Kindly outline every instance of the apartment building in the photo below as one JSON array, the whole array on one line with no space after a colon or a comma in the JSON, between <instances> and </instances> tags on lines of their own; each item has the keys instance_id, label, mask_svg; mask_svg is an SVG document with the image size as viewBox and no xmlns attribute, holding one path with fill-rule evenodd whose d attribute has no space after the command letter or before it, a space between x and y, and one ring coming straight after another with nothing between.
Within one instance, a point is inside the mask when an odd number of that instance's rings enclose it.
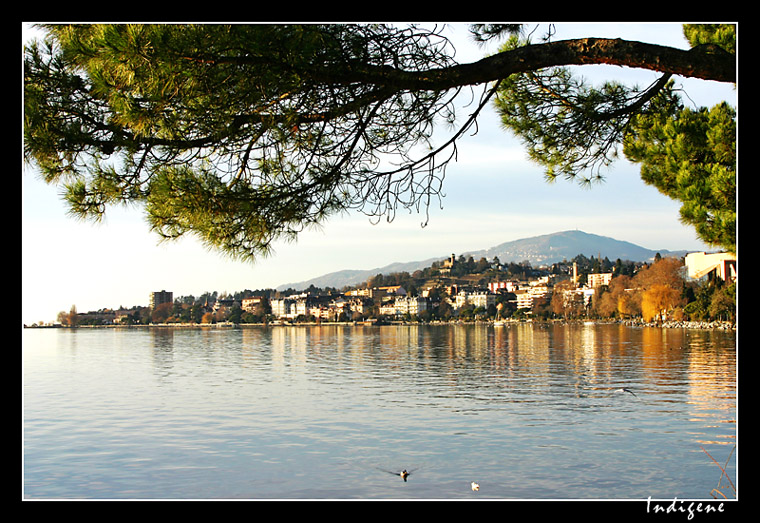
<instances>
[{"instance_id":1,"label":"apartment building","mask_svg":"<svg viewBox=\"0 0 760 523\"><path fill-rule=\"evenodd\" d=\"M602 286L609 285L613 277L613 273L603 273L599 274L587 274L587 286L593 288Z\"/></svg>"},{"instance_id":2,"label":"apartment building","mask_svg":"<svg viewBox=\"0 0 760 523\"><path fill-rule=\"evenodd\" d=\"M552 287L545 281L532 281L526 288L522 288L514 291L516 298L516 305L518 309L524 308L531 309L539 303L544 303L551 299L552 291Z\"/></svg>"},{"instance_id":3,"label":"apartment building","mask_svg":"<svg viewBox=\"0 0 760 523\"><path fill-rule=\"evenodd\" d=\"M241 308L248 312L253 312L257 307L262 306L266 304L266 298L259 296L252 296L254 297L243 298L241 301Z\"/></svg>"},{"instance_id":4,"label":"apartment building","mask_svg":"<svg viewBox=\"0 0 760 523\"><path fill-rule=\"evenodd\" d=\"M498 281L496 282L492 282L488 284L489 291L495 294L503 290L510 293L515 291L520 288L519 282L513 281Z\"/></svg>"},{"instance_id":5,"label":"apartment building","mask_svg":"<svg viewBox=\"0 0 760 523\"><path fill-rule=\"evenodd\" d=\"M516 305L517 309L531 309L533 304L533 297L529 289L517 289L514 293L516 297Z\"/></svg>"},{"instance_id":6,"label":"apartment building","mask_svg":"<svg viewBox=\"0 0 760 523\"><path fill-rule=\"evenodd\" d=\"M295 305L298 298L294 297L287 297L285 298L270 299L270 304L272 313L275 317L282 318L294 318L298 315L295 313L296 307Z\"/></svg>"},{"instance_id":7,"label":"apartment building","mask_svg":"<svg viewBox=\"0 0 760 523\"><path fill-rule=\"evenodd\" d=\"M496 295L490 292L477 290L472 292L464 291L460 291L455 295L454 306L457 310L460 309L466 305L472 305L477 308L478 307L488 308L489 305L495 305L496 301Z\"/></svg>"},{"instance_id":8,"label":"apartment building","mask_svg":"<svg viewBox=\"0 0 760 523\"><path fill-rule=\"evenodd\" d=\"M161 290L163 291L151 292L149 298L149 304L151 309L155 309L155 307L165 303L173 303L173 292L169 291Z\"/></svg>"},{"instance_id":9,"label":"apartment building","mask_svg":"<svg viewBox=\"0 0 760 523\"><path fill-rule=\"evenodd\" d=\"M429 309L429 303L427 299L423 297L397 296L394 300L390 300L382 304L379 309L380 315L393 316L403 316L408 314L413 316Z\"/></svg>"},{"instance_id":10,"label":"apartment building","mask_svg":"<svg viewBox=\"0 0 760 523\"><path fill-rule=\"evenodd\" d=\"M398 314L403 315L407 314L412 315L416 315L424 311L428 310L428 299L421 297L400 296L395 299L395 306Z\"/></svg>"}]
</instances>

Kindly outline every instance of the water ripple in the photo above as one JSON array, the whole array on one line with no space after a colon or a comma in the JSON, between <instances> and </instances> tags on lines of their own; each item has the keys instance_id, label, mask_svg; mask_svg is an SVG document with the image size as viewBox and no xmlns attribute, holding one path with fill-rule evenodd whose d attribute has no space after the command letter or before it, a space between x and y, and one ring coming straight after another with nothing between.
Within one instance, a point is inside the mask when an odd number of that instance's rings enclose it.
<instances>
[{"instance_id":1,"label":"water ripple","mask_svg":"<svg viewBox=\"0 0 760 523\"><path fill-rule=\"evenodd\" d=\"M30 499L216 499L220 498L463 499L487 495L494 498L587 498L706 497L721 475L699 447L720 453L736 443L736 350L731 334L664 332L658 329L622 329L616 326L535 327L520 325L496 330L487 326L346 328L329 326L224 330L25 330L24 335L24 496ZM410 469L421 466L406 482L376 469ZM475 493L469 486L476 478L483 487ZM729 475L735 471L735 456L728 466ZM625 386L636 394L616 393Z\"/></svg>"}]
</instances>

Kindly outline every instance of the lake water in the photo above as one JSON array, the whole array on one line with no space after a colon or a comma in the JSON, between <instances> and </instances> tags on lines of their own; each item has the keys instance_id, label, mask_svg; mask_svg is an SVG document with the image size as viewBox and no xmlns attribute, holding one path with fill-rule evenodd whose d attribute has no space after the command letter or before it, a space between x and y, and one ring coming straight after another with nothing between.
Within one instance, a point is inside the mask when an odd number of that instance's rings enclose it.
<instances>
[{"instance_id":1,"label":"lake water","mask_svg":"<svg viewBox=\"0 0 760 523\"><path fill-rule=\"evenodd\" d=\"M515 325L505 326L320 326L225 329L24 329L23 338L23 499L456 499L713 499L710 492L717 487L731 500L736 497L709 454L725 468L732 481L736 478L737 363L735 333L725 331L643 328L614 325ZM406 481L396 474L403 469L413 471ZM615 392L624 386L634 393Z\"/></svg>"}]
</instances>

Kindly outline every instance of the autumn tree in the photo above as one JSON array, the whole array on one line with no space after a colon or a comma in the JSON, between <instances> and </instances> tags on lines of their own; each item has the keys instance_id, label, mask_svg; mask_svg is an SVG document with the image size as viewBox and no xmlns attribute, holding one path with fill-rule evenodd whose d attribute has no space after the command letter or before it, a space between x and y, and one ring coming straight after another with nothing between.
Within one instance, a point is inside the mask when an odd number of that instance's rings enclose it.
<instances>
[{"instance_id":1,"label":"autumn tree","mask_svg":"<svg viewBox=\"0 0 760 523\"><path fill-rule=\"evenodd\" d=\"M174 303L168 302L157 305L152 311L151 314L151 321L154 323L164 323L168 320L172 313L174 307Z\"/></svg>"},{"instance_id":2,"label":"autumn tree","mask_svg":"<svg viewBox=\"0 0 760 523\"><path fill-rule=\"evenodd\" d=\"M59 311L58 315L57 316L57 322L60 324L65 326L68 325L68 316L66 312L64 311Z\"/></svg>"},{"instance_id":3,"label":"autumn tree","mask_svg":"<svg viewBox=\"0 0 760 523\"><path fill-rule=\"evenodd\" d=\"M57 320L61 325L68 326L78 326L78 314L76 306L72 305L69 312L64 311L60 311L57 316Z\"/></svg>"},{"instance_id":4,"label":"autumn tree","mask_svg":"<svg viewBox=\"0 0 760 523\"><path fill-rule=\"evenodd\" d=\"M663 319L666 314L686 305L686 292L684 276L684 264L682 259L673 257L657 257L654 262L642 268L632 280L632 286L639 295L641 315L646 322L655 319Z\"/></svg>"},{"instance_id":5,"label":"autumn tree","mask_svg":"<svg viewBox=\"0 0 760 523\"><path fill-rule=\"evenodd\" d=\"M642 318L647 322L654 320L662 321L666 319L670 311L683 304L682 296L679 289L675 289L667 285L655 283L642 291L641 298L641 308Z\"/></svg>"},{"instance_id":6,"label":"autumn tree","mask_svg":"<svg viewBox=\"0 0 760 523\"><path fill-rule=\"evenodd\" d=\"M558 283L554 286L550 303L550 309L552 313L565 318L575 318L580 316L585 312L584 299L582 293L576 292L576 285L569 280L565 280Z\"/></svg>"},{"instance_id":7,"label":"autumn tree","mask_svg":"<svg viewBox=\"0 0 760 523\"><path fill-rule=\"evenodd\" d=\"M641 310L640 296L636 293L630 293L626 292L618 295L616 300L617 312L618 316L623 318L636 316L636 315L640 314Z\"/></svg>"},{"instance_id":8,"label":"autumn tree","mask_svg":"<svg viewBox=\"0 0 760 523\"><path fill-rule=\"evenodd\" d=\"M24 60L24 156L38 168L45 182L61 186L74 216L99 219L111 205L139 203L153 231L166 240L193 233L210 247L244 259L267 253L275 240L295 238L299 232L336 214L351 210L390 220L400 208L424 211L441 198L447 163L456 158L458 138L476 128L478 117L494 100L506 126L526 141L531 157L547 166L547 175L594 179L600 176L598 167L609 164L624 138L644 166L655 158L641 131L660 119L681 117L669 83L674 74L728 83L737 81L733 31L723 26L694 33L691 51L613 38L531 42L515 24L474 26L478 39L514 35L501 51L470 64L456 64L452 46L439 30L378 24L248 25L82 24L45 26L47 39L26 46ZM695 202L683 213L700 230L730 244L730 212L718 213L715 206L730 206L730 194L713 194L714 188L730 192L730 184L709 181L711 175L730 182L730 157L721 149L692 175L704 180L697 189L680 188L667 194ZM607 64L660 71L662 78L644 90L613 84L590 90L571 76L564 66ZM459 94L475 96L467 118L457 120ZM432 140L441 123L452 132L442 141ZM710 145L728 132L725 126L716 137L695 141ZM690 126L688 132L701 132L705 124ZM669 180L670 171L654 175Z\"/></svg>"},{"instance_id":9,"label":"autumn tree","mask_svg":"<svg viewBox=\"0 0 760 523\"><path fill-rule=\"evenodd\" d=\"M634 314L633 302L631 298L631 278L625 274L613 277L609 285L606 289L598 289L594 297L593 304L596 313L602 317L625 317Z\"/></svg>"},{"instance_id":10,"label":"autumn tree","mask_svg":"<svg viewBox=\"0 0 760 523\"><path fill-rule=\"evenodd\" d=\"M641 288L645 289L657 284L664 285L677 290L681 292L684 286L684 279L685 269L683 259L674 257L662 257L651 263L641 268L637 273L633 280L633 286L637 288Z\"/></svg>"}]
</instances>

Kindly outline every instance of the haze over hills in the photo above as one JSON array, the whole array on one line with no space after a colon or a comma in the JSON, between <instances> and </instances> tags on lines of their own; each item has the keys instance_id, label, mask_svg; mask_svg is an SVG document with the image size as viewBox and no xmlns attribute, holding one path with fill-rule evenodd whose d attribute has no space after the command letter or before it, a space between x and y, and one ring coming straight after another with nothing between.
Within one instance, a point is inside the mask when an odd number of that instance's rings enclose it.
<instances>
[{"instance_id":1,"label":"haze over hills","mask_svg":"<svg viewBox=\"0 0 760 523\"><path fill-rule=\"evenodd\" d=\"M455 255L471 256L477 260L483 257L492 261L496 256L503 263L528 261L534 267L570 260L581 254L588 257L605 257L613 261L617 259L642 262L651 260L658 252L663 256L683 256L688 251L651 250L628 242L575 230L570 230L506 242L484 250L461 253ZM411 272L428 267L434 262L448 258L453 253L442 253L441 256L419 261L393 263L387 266L364 270L342 270L330 273L302 282L280 285L278 289L305 289L311 285L322 288L327 287L339 288L364 283L369 277L379 274L390 274L396 272Z\"/></svg>"}]
</instances>

